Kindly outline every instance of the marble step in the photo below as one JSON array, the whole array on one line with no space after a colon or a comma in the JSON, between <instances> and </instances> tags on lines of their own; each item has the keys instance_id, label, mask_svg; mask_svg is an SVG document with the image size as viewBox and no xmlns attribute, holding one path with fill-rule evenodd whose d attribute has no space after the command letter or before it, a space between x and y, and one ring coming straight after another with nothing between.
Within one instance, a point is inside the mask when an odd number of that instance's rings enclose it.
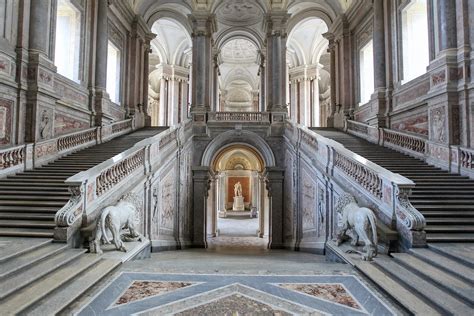
<instances>
[{"instance_id":1,"label":"marble step","mask_svg":"<svg viewBox=\"0 0 474 316\"><path fill-rule=\"evenodd\" d=\"M2 204L3 200L20 199L24 201L62 201L66 202L70 199L70 195L55 195L45 196L37 194L35 195L24 195L12 193L8 193L6 194L0 195L0 204Z\"/></svg>"},{"instance_id":2,"label":"marble step","mask_svg":"<svg viewBox=\"0 0 474 316\"><path fill-rule=\"evenodd\" d=\"M474 205L441 205L425 204L413 203L411 204L416 204L416 208L421 211L421 210L425 211L437 211L435 210L442 211L449 211L454 210L452 211L458 210L456 211L467 210L474 210Z\"/></svg>"},{"instance_id":3,"label":"marble step","mask_svg":"<svg viewBox=\"0 0 474 316\"><path fill-rule=\"evenodd\" d=\"M56 226L54 220L44 221L46 220L37 221L39 220L27 220L17 219L9 220L1 219L0 222L0 228L35 228L48 229L46 228L54 229Z\"/></svg>"},{"instance_id":4,"label":"marble step","mask_svg":"<svg viewBox=\"0 0 474 316\"><path fill-rule=\"evenodd\" d=\"M17 188L15 188L11 190L5 190L2 188L0 188L0 197L3 195L12 195L16 196L21 195L22 197L27 196L48 197L46 196L59 197L70 197L71 193L66 190L56 191L50 191L33 190L33 188L30 189L20 190Z\"/></svg>"},{"instance_id":5,"label":"marble step","mask_svg":"<svg viewBox=\"0 0 474 316\"><path fill-rule=\"evenodd\" d=\"M66 201L47 201L49 200L44 201L40 201L36 200L32 201L20 200L2 200L1 202L0 200L0 205L7 206L53 206L58 207L60 208L66 204Z\"/></svg>"},{"instance_id":6,"label":"marble step","mask_svg":"<svg viewBox=\"0 0 474 316\"><path fill-rule=\"evenodd\" d=\"M2 280L0 284L0 299L3 299L13 293L18 291L24 287L54 271L62 266L84 254L86 250L84 249L68 249L63 251L40 262L29 269L25 272L12 275Z\"/></svg>"},{"instance_id":7,"label":"marble step","mask_svg":"<svg viewBox=\"0 0 474 316\"><path fill-rule=\"evenodd\" d=\"M453 194L457 194L473 196L471 195L474 194L474 188L471 190L459 188L457 189L453 188L452 190L444 189L445 190L428 189L414 188L412 191L412 196L419 195L434 196L432 195L449 194L447 195Z\"/></svg>"},{"instance_id":8,"label":"marble step","mask_svg":"<svg viewBox=\"0 0 474 316\"><path fill-rule=\"evenodd\" d=\"M15 205L10 206L0 205L0 212L15 212L36 213L41 213L48 214L52 213L55 214L59 209L58 207L52 206L13 206Z\"/></svg>"},{"instance_id":9,"label":"marble step","mask_svg":"<svg viewBox=\"0 0 474 316\"><path fill-rule=\"evenodd\" d=\"M435 306L443 314L467 315L472 312L472 308L462 300L453 296L432 283L426 280L417 274L407 269L392 259L380 259L375 262L380 269L402 284L413 293L424 298L424 300Z\"/></svg>"},{"instance_id":10,"label":"marble step","mask_svg":"<svg viewBox=\"0 0 474 316\"><path fill-rule=\"evenodd\" d=\"M474 308L474 288L470 282L466 282L458 277L444 271L410 254L402 253L393 253L394 260L417 275L422 277L426 280L435 284L439 287L447 291L452 295L464 301L468 305Z\"/></svg>"},{"instance_id":11,"label":"marble step","mask_svg":"<svg viewBox=\"0 0 474 316\"><path fill-rule=\"evenodd\" d=\"M27 253L37 248L50 244L54 241L52 239L28 238L24 238L22 239L14 239L15 243L10 243L7 247L0 252L1 257L0 258L0 265L19 256Z\"/></svg>"},{"instance_id":12,"label":"marble step","mask_svg":"<svg viewBox=\"0 0 474 316\"><path fill-rule=\"evenodd\" d=\"M64 184L64 178L58 179L45 179L44 177L38 178L21 178L18 177L14 178L10 178L2 179L0 183L1 184L8 184L12 183L17 184L30 184L37 185L39 184L44 185L42 184L51 185L62 184L66 187L66 184Z\"/></svg>"},{"instance_id":13,"label":"marble step","mask_svg":"<svg viewBox=\"0 0 474 316\"><path fill-rule=\"evenodd\" d=\"M474 269L474 245L462 243L440 243L438 244L428 244L428 248L431 250L451 259L459 262L463 264L472 269Z\"/></svg>"},{"instance_id":14,"label":"marble step","mask_svg":"<svg viewBox=\"0 0 474 316\"><path fill-rule=\"evenodd\" d=\"M443 243L450 242L470 242L470 243L474 242L474 234L470 233L455 233L449 232L451 233L427 233L426 238L427 242L430 243L434 243L439 242Z\"/></svg>"},{"instance_id":15,"label":"marble step","mask_svg":"<svg viewBox=\"0 0 474 316\"><path fill-rule=\"evenodd\" d=\"M457 232L474 233L474 226L466 225L451 225L447 224L449 225L430 225L425 228L426 233L432 233L451 232Z\"/></svg>"},{"instance_id":16,"label":"marble step","mask_svg":"<svg viewBox=\"0 0 474 316\"><path fill-rule=\"evenodd\" d=\"M94 265L90 267L79 275L71 282L60 287L32 306L24 311L25 314L33 316L36 315L40 316L47 315L55 315L60 313L79 298L88 290L100 281L111 272L119 266L121 262L117 260L101 259Z\"/></svg>"},{"instance_id":17,"label":"marble step","mask_svg":"<svg viewBox=\"0 0 474 316\"><path fill-rule=\"evenodd\" d=\"M18 314L31 307L54 291L69 283L70 281L75 279L78 275L91 267L99 261L100 257L93 255L85 255L81 254L79 257L75 257L66 264L51 271L50 273L40 280L37 279L31 282L28 286L18 290L0 304L0 308L5 315Z\"/></svg>"},{"instance_id":18,"label":"marble step","mask_svg":"<svg viewBox=\"0 0 474 316\"><path fill-rule=\"evenodd\" d=\"M381 288L391 297L412 314L417 315L441 315L441 313L423 299L414 294L386 273L379 269L376 265L371 262L360 261L355 266L377 285Z\"/></svg>"},{"instance_id":19,"label":"marble step","mask_svg":"<svg viewBox=\"0 0 474 316\"><path fill-rule=\"evenodd\" d=\"M446 192L441 193L441 195L439 191L437 195L433 194L434 195L420 193L418 192L414 192L410 197L410 201L419 200L429 199L433 200L446 199L459 199L470 200L474 200L474 192L471 193L473 194L465 194L457 192L445 193Z\"/></svg>"},{"instance_id":20,"label":"marble step","mask_svg":"<svg viewBox=\"0 0 474 316\"><path fill-rule=\"evenodd\" d=\"M54 221L55 217L55 213L45 214L30 213L12 212L6 212L0 211L0 220L6 220L4 219L11 220L15 219L19 220L23 220L42 221Z\"/></svg>"},{"instance_id":21,"label":"marble step","mask_svg":"<svg viewBox=\"0 0 474 316\"><path fill-rule=\"evenodd\" d=\"M467 282L472 286L474 286L474 269L464 264L458 260L454 260L450 257L442 254L431 249L425 248L414 248L410 250L410 254L426 262L428 262L432 265L460 278Z\"/></svg>"},{"instance_id":22,"label":"marble step","mask_svg":"<svg viewBox=\"0 0 474 316\"><path fill-rule=\"evenodd\" d=\"M66 171L46 170L31 170L33 171L23 172L20 174L15 175L18 176L28 175L39 176L50 176L50 175L66 177L70 177L70 176L75 174L77 172L67 171Z\"/></svg>"},{"instance_id":23,"label":"marble step","mask_svg":"<svg viewBox=\"0 0 474 316\"><path fill-rule=\"evenodd\" d=\"M33 266L40 263L41 261L57 254L60 252L65 251L68 247L68 245L64 243L56 243L51 242L35 248L21 255L19 255L3 262L0 265L0 283L6 278L16 273L21 273L25 269Z\"/></svg>"},{"instance_id":24,"label":"marble step","mask_svg":"<svg viewBox=\"0 0 474 316\"><path fill-rule=\"evenodd\" d=\"M423 210L422 213L426 218L433 218L431 217L439 218L443 218L447 217L449 218L454 217L452 216L458 217L462 220L463 219L471 217L474 217L474 210L472 211L461 210L459 211L444 211L440 210L430 211Z\"/></svg>"},{"instance_id":25,"label":"marble step","mask_svg":"<svg viewBox=\"0 0 474 316\"><path fill-rule=\"evenodd\" d=\"M450 199L444 198L446 199L426 199L414 197L409 199L414 206L417 205L428 205L432 206L439 205L450 205L454 206L457 205L461 205L474 206L474 200L473 198L467 199L457 199L459 198Z\"/></svg>"},{"instance_id":26,"label":"marble step","mask_svg":"<svg viewBox=\"0 0 474 316\"><path fill-rule=\"evenodd\" d=\"M36 229L16 228L0 228L0 236L7 237L34 237L49 238L53 238L54 236L54 231L51 229Z\"/></svg>"},{"instance_id":27,"label":"marble step","mask_svg":"<svg viewBox=\"0 0 474 316\"><path fill-rule=\"evenodd\" d=\"M7 176L7 179L33 179L52 180L60 180L64 181L69 176L57 175L53 174L55 173L51 173L47 175L36 175L20 173L12 176Z\"/></svg>"},{"instance_id":28,"label":"marble step","mask_svg":"<svg viewBox=\"0 0 474 316\"><path fill-rule=\"evenodd\" d=\"M442 217L425 217L426 222L431 225L443 224L454 225L474 225L474 214L470 217L465 218L461 217L458 218L454 217L450 218Z\"/></svg>"},{"instance_id":29,"label":"marble step","mask_svg":"<svg viewBox=\"0 0 474 316\"><path fill-rule=\"evenodd\" d=\"M0 180L0 186L2 189L15 188L31 188L33 187L38 189L39 190L43 189L45 190L49 189L56 190L67 190L69 186L63 181L57 181L53 183L39 183L42 185L38 185L38 181L34 182L22 181L16 181L9 179L6 181L8 179L2 179L4 180Z\"/></svg>"}]
</instances>

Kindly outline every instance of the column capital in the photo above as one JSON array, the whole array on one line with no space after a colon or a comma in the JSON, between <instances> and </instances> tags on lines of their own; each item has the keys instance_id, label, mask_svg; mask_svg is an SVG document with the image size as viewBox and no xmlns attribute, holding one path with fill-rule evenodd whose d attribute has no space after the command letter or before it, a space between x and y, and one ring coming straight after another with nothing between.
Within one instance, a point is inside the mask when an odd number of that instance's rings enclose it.
<instances>
[{"instance_id":1,"label":"column capital","mask_svg":"<svg viewBox=\"0 0 474 316\"><path fill-rule=\"evenodd\" d=\"M287 23L290 16L286 11L274 11L274 12L267 14L264 26L264 30L267 36L287 36Z\"/></svg>"},{"instance_id":2,"label":"column capital","mask_svg":"<svg viewBox=\"0 0 474 316\"><path fill-rule=\"evenodd\" d=\"M216 18L214 14L210 14L206 12L196 12L196 13L188 15L189 21L191 22L193 30L192 37L199 36L210 36L217 31L217 27Z\"/></svg>"}]
</instances>

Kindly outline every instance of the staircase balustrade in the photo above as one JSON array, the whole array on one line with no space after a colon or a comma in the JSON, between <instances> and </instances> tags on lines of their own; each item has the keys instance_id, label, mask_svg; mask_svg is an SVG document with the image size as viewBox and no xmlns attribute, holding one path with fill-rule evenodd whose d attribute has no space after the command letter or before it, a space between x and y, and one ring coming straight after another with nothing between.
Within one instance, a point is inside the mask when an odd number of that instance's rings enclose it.
<instances>
[{"instance_id":1,"label":"staircase balustrade","mask_svg":"<svg viewBox=\"0 0 474 316\"><path fill-rule=\"evenodd\" d=\"M265 112L208 112L208 121L213 122L256 122L269 123L270 119L269 113Z\"/></svg>"},{"instance_id":2,"label":"staircase balustrade","mask_svg":"<svg viewBox=\"0 0 474 316\"><path fill-rule=\"evenodd\" d=\"M170 150L175 150L190 137L189 121L186 121L152 137L142 140L127 150L107 160L88 170L79 173L67 179L65 183L69 185L71 197L68 203L56 213L55 221L57 226L55 230L55 240L66 240L78 230L82 223L91 223L97 216L98 211L102 208L107 201L114 203L119 196L142 181L157 168Z\"/></svg>"},{"instance_id":3,"label":"staircase balustrade","mask_svg":"<svg viewBox=\"0 0 474 316\"><path fill-rule=\"evenodd\" d=\"M389 227L395 223L404 243L411 245L415 244L419 245L424 243L423 237L426 224L424 216L411 205L409 198L412 189L416 186L414 182L398 174L393 173L386 169L345 148L342 144L313 132L305 127L288 121L286 125L285 136L297 147L304 151L307 156L312 158L313 162L319 170L324 170L331 179L340 185L345 186L350 190L356 190L372 204L377 207L377 211L382 213L380 217ZM359 133L364 130L359 129Z\"/></svg>"},{"instance_id":4,"label":"staircase balustrade","mask_svg":"<svg viewBox=\"0 0 474 316\"><path fill-rule=\"evenodd\" d=\"M17 168L19 165L23 165L24 161L25 161L26 151L26 146L24 145L20 145L22 146L18 146L11 148L0 150L0 176L1 174L1 170Z\"/></svg>"},{"instance_id":5,"label":"staircase balustrade","mask_svg":"<svg viewBox=\"0 0 474 316\"><path fill-rule=\"evenodd\" d=\"M112 124L91 128L84 130L67 134L50 139L34 143L27 144L0 150L0 178L17 172L31 169L40 166L67 154L96 144L99 144L132 131L133 123L133 119L127 119L127 120L116 122Z\"/></svg>"},{"instance_id":6,"label":"staircase balustrade","mask_svg":"<svg viewBox=\"0 0 474 316\"><path fill-rule=\"evenodd\" d=\"M345 126L345 131L350 134L360 137L369 141L398 151L423 160L442 168L474 178L474 149L454 145L446 146L446 151L450 152L445 156L449 158L449 162L438 164L434 161L430 160L430 154L429 152L430 142L427 138L385 128L378 128L359 122L347 120Z\"/></svg>"}]
</instances>

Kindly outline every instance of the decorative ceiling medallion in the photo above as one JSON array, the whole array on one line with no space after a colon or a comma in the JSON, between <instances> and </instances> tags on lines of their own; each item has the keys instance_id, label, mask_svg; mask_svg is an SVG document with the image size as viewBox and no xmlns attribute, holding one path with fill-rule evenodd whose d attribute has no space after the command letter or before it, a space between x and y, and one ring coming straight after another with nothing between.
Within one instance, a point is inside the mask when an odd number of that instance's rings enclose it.
<instances>
[{"instance_id":1,"label":"decorative ceiling medallion","mask_svg":"<svg viewBox=\"0 0 474 316\"><path fill-rule=\"evenodd\" d=\"M217 17L218 21L224 24L232 26L249 25L255 24L261 21L263 17L263 13L258 5L256 5L254 1L246 0L224 0L222 5L218 8L217 13Z\"/></svg>"}]
</instances>

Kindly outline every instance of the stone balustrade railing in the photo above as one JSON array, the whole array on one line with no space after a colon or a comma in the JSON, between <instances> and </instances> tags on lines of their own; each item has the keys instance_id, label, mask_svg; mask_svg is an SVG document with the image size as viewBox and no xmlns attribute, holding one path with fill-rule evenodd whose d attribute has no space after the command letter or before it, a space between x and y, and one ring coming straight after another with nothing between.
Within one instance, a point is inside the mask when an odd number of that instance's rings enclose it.
<instances>
[{"instance_id":1,"label":"stone balustrade railing","mask_svg":"<svg viewBox=\"0 0 474 316\"><path fill-rule=\"evenodd\" d=\"M24 164L26 157L26 145L18 146L1 150L0 151L0 175L2 174L2 170L16 170L20 167L21 168Z\"/></svg>"},{"instance_id":2,"label":"stone balustrade railing","mask_svg":"<svg viewBox=\"0 0 474 316\"><path fill-rule=\"evenodd\" d=\"M285 132L286 137L296 142L308 157L312 157L313 162L318 165L320 170L324 170L334 181L351 190L356 190L360 196L364 196L379 212L379 217L389 226L396 225L404 244L409 247L425 244L425 236L424 229L426 223L422 214L412 206L409 200L409 195L415 186L414 182L398 174L393 173L382 167L349 150L339 143L318 134L302 126L287 122Z\"/></svg>"},{"instance_id":3,"label":"stone balustrade railing","mask_svg":"<svg viewBox=\"0 0 474 316\"><path fill-rule=\"evenodd\" d=\"M270 117L269 113L265 112L208 112L208 121L213 122L258 122L267 123L270 121Z\"/></svg>"},{"instance_id":4,"label":"stone balustrade railing","mask_svg":"<svg viewBox=\"0 0 474 316\"><path fill-rule=\"evenodd\" d=\"M65 183L69 185L71 196L69 201L56 215L55 239L67 241L84 223L89 223L95 219L99 210L103 207L105 202L116 197L119 191L131 187L151 173L153 166L160 165L163 154L170 148L176 149L185 136L185 129L189 130L188 120L161 133L138 142L134 146L86 171L81 172L67 179Z\"/></svg>"},{"instance_id":5,"label":"stone balustrade railing","mask_svg":"<svg viewBox=\"0 0 474 316\"><path fill-rule=\"evenodd\" d=\"M470 169L474 169L474 149L464 148L460 147L459 149L460 155L459 153L460 166L463 168Z\"/></svg>"},{"instance_id":6,"label":"stone balustrade railing","mask_svg":"<svg viewBox=\"0 0 474 316\"><path fill-rule=\"evenodd\" d=\"M132 131L135 125L132 118L127 120L116 122L112 124L87 129L63 135L43 141L37 142L0 150L0 177L37 167L47 163L59 157L89 146L101 143Z\"/></svg>"},{"instance_id":7,"label":"stone balustrade railing","mask_svg":"<svg viewBox=\"0 0 474 316\"><path fill-rule=\"evenodd\" d=\"M404 153L423 160L449 171L462 174L470 177L474 179L474 149L453 145L450 146L430 141L425 137L415 135L385 128L379 128L355 121L346 120L345 130L349 133L365 139L369 141Z\"/></svg>"},{"instance_id":8,"label":"stone balustrade railing","mask_svg":"<svg viewBox=\"0 0 474 316\"><path fill-rule=\"evenodd\" d=\"M427 145L428 141L427 138L385 128L378 128L359 122L347 120L345 130L349 133L378 144L384 146L400 151L419 158L425 156L427 152Z\"/></svg>"}]
</instances>

